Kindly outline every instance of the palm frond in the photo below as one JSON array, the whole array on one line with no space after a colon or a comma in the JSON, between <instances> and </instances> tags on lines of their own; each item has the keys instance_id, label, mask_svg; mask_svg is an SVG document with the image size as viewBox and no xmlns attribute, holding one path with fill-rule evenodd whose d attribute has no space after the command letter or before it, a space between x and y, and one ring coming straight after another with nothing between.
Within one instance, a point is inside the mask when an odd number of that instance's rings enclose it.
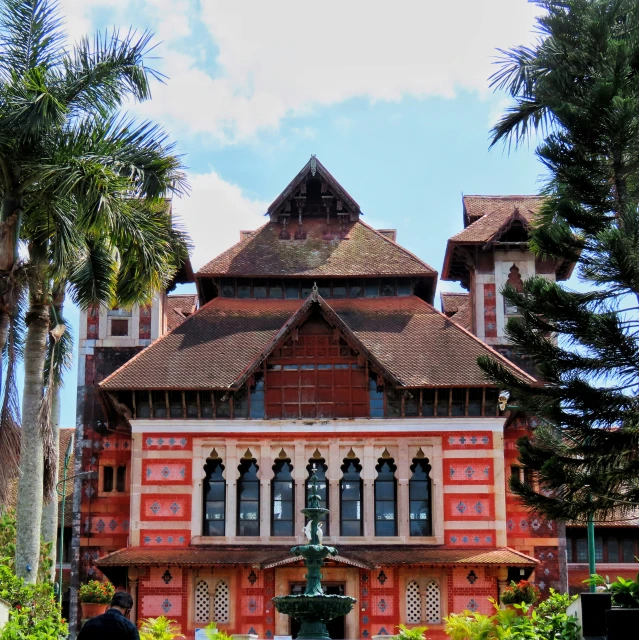
<instances>
[{"instance_id":1,"label":"palm frond","mask_svg":"<svg viewBox=\"0 0 639 640\"><path fill-rule=\"evenodd\" d=\"M64 52L63 46L65 35L62 29L62 19L59 13L59 3L55 0L4 0L0 9L0 47L2 51L0 58L0 75L7 83L38 67L49 69L58 64Z\"/></svg>"},{"instance_id":2,"label":"palm frond","mask_svg":"<svg viewBox=\"0 0 639 640\"><path fill-rule=\"evenodd\" d=\"M86 309L93 305L98 304L111 306L114 302L117 283L118 266L116 252L105 237L98 237L94 238L87 238L83 247L78 248L77 260L70 267L68 276L69 292L74 303L79 305L82 309Z\"/></svg>"}]
</instances>

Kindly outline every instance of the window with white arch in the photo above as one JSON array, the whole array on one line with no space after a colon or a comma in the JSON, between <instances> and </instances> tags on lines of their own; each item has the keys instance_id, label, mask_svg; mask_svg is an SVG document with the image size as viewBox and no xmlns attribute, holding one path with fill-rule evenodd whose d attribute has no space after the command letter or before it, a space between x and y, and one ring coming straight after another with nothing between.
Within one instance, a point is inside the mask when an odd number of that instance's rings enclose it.
<instances>
[{"instance_id":1,"label":"window with white arch","mask_svg":"<svg viewBox=\"0 0 639 640\"><path fill-rule=\"evenodd\" d=\"M201 580L196 584L195 595L195 622L199 622L208 623L210 619L210 601L208 584L205 580Z\"/></svg>"},{"instance_id":2,"label":"window with white arch","mask_svg":"<svg viewBox=\"0 0 639 640\"><path fill-rule=\"evenodd\" d=\"M406 607L406 619L408 624L417 624L424 623L437 624L441 622L441 592L438 580L427 578L418 578L420 579L411 580L406 583L405 601Z\"/></svg>"}]
</instances>

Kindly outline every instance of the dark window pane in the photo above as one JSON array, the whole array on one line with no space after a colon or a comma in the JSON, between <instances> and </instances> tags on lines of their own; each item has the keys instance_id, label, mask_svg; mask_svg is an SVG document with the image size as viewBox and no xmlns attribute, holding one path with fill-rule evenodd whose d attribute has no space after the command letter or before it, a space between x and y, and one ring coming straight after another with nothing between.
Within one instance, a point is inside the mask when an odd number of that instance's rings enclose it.
<instances>
[{"instance_id":1,"label":"dark window pane","mask_svg":"<svg viewBox=\"0 0 639 640\"><path fill-rule=\"evenodd\" d=\"M152 391L153 401L153 409L155 418L167 418L166 399L166 395L164 391Z\"/></svg>"},{"instance_id":2,"label":"dark window pane","mask_svg":"<svg viewBox=\"0 0 639 640\"><path fill-rule=\"evenodd\" d=\"M301 295L302 299L306 299L307 298L311 295L312 291L312 285L308 284L302 284L301 291Z\"/></svg>"},{"instance_id":3,"label":"dark window pane","mask_svg":"<svg viewBox=\"0 0 639 640\"><path fill-rule=\"evenodd\" d=\"M264 280L254 280L253 283L253 298L261 299L266 298L267 292L267 282Z\"/></svg>"},{"instance_id":4,"label":"dark window pane","mask_svg":"<svg viewBox=\"0 0 639 640\"><path fill-rule=\"evenodd\" d=\"M379 286L378 282L374 281L367 281L365 285L365 297L377 297L379 294Z\"/></svg>"},{"instance_id":5,"label":"dark window pane","mask_svg":"<svg viewBox=\"0 0 639 640\"><path fill-rule=\"evenodd\" d=\"M299 287L296 285L290 285L285 287L285 295L286 299L295 299L299 298Z\"/></svg>"},{"instance_id":6,"label":"dark window pane","mask_svg":"<svg viewBox=\"0 0 639 640\"><path fill-rule=\"evenodd\" d=\"M619 562L619 539L616 537L610 537L607 541L607 561L613 563Z\"/></svg>"},{"instance_id":7,"label":"dark window pane","mask_svg":"<svg viewBox=\"0 0 639 640\"><path fill-rule=\"evenodd\" d=\"M125 337L129 335L129 319L120 319L112 318L111 321L111 336L118 337Z\"/></svg>"},{"instance_id":8,"label":"dark window pane","mask_svg":"<svg viewBox=\"0 0 639 640\"><path fill-rule=\"evenodd\" d=\"M396 525L395 521L386 521L376 520L375 525L375 535L379 537L384 536L397 536Z\"/></svg>"},{"instance_id":9,"label":"dark window pane","mask_svg":"<svg viewBox=\"0 0 639 640\"><path fill-rule=\"evenodd\" d=\"M238 524L238 536L259 536L259 521L240 520Z\"/></svg>"},{"instance_id":10,"label":"dark window pane","mask_svg":"<svg viewBox=\"0 0 639 640\"><path fill-rule=\"evenodd\" d=\"M481 409L483 390L475 388L470 388L468 394L469 392L468 415L471 416L481 416Z\"/></svg>"},{"instance_id":11,"label":"dark window pane","mask_svg":"<svg viewBox=\"0 0 639 640\"><path fill-rule=\"evenodd\" d=\"M185 397L187 413L188 418L198 418L198 392L190 391L185 391Z\"/></svg>"},{"instance_id":12,"label":"dark window pane","mask_svg":"<svg viewBox=\"0 0 639 640\"><path fill-rule=\"evenodd\" d=\"M109 492L113 491L114 483L114 470L112 466L103 466L103 492Z\"/></svg>"},{"instance_id":13,"label":"dark window pane","mask_svg":"<svg viewBox=\"0 0 639 640\"><path fill-rule=\"evenodd\" d=\"M429 522L425 521L415 521L411 520L410 525L410 536L431 536L431 530Z\"/></svg>"},{"instance_id":14,"label":"dark window pane","mask_svg":"<svg viewBox=\"0 0 639 640\"><path fill-rule=\"evenodd\" d=\"M136 414L137 418L149 418L151 414L151 411L149 403L149 391L135 391L136 407Z\"/></svg>"},{"instance_id":15,"label":"dark window pane","mask_svg":"<svg viewBox=\"0 0 639 640\"><path fill-rule=\"evenodd\" d=\"M573 557L573 540L569 538L567 540L566 550L567 552L567 563L571 563L574 562Z\"/></svg>"},{"instance_id":16,"label":"dark window pane","mask_svg":"<svg viewBox=\"0 0 639 640\"><path fill-rule=\"evenodd\" d=\"M433 416L435 408L435 391L432 389L422 389L422 416Z\"/></svg>"},{"instance_id":17,"label":"dark window pane","mask_svg":"<svg viewBox=\"0 0 639 640\"><path fill-rule=\"evenodd\" d=\"M333 290L332 292L333 298L345 298L347 295L347 291L346 286L342 285L333 285Z\"/></svg>"},{"instance_id":18,"label":"dark window pane","mask_svg":"<svg viewBox=\"0 0 639 640\"><path fill-rule=\"evenodd\" d=\"M485 393L484 416L495 416L499 414L498 401L499 390L492 388L486 388Z\"/></svg>"},{"instance_id":19,"label":"dark window pane","mask_svg":"<svg viewBox=\"0 0 639 640\"><path fill-rule=\"evenodd\" d=\"M116 491L121 492L126 492L126 466L118 466L116 474Z\"/></svg>"},{"instance_id":20,"label":"dark window pane","mask_svg":"<svg viewBox=\"0 0 639 640\"><path fill-rule=\"evenodd\" d=\"M452 390L452 397L451 416L463 416L465 413L466 389L461 389L457 388Z\"/></svg>"},{"instance_id":21,"label":"dark window pane","mask_svg":"<svg viewBox=\"0 0 639 640\"><path fill-rule=\"evenodd\" d=\"M364 293L364 288L362 283L358 282L352 282L349 287L349 298L358 298L363 297Z\"/></svg>"},{"instance_id":22,"label":"dark window pane","mask_svg":"<svg viewBox=\"0 0 639 640\"><path fill-rule=\"evenodd\" d=\"M231 298L235 297L235 284L234 280L230 279L223 279L221 285L221 293L222 297L227 297Z\"/></svg>"},{"instance_id":23,"label":"dark window pane","mask_svg":"<svg viewBox=\"0 0 639 640\"><path fill-rule=\"evenodd\" d=\"M225 535L225 521L226 487L225 480L223 476L224 467L221 460L218 459L214 460L208 460L205 469L206 473L203 486L204 500L204 535L213 536L221 536Z\"/></svg>"},{"instance_id":24,"label":"dark window pane","mask_svg":"<svg viewBox=\"0 0 639 640\"><path fill-rule=\"evenodd\" d=\"M411 390L406 393L404 401L404 412L405 416L409 417L413 416L417 416L419 412L419 390Z\"/></svg>"},{"instance_id":25,"label":"dark window pane","mask_svg":"<svg viewBox=\"0 0 639 640\"><path fill-rule=\"evenodd\" d=\"M450 389L444 388L442 389L438 389L437 394L437 408L436 412L437 416L449 416L449 399Z\"/></svg>"},{"instance_id":26,"label":"dark window pane","mask_svg":"<svg viewBox=\"0 0 639 640\"><path fill-rule=\"evenodd\" d=\"M392 282L382 282L380 289L381 296L395 296L396 294L395 283L391 281Z\"/></svg>"},{"instance_id":27,"label":"dark window pane","mask_svg":"<svg viewBox=\"0 0 639 640\"><path fill-rule=\"evenodd\" d=\"M623 563L630 563L635 562L635 547L634 540L630 539L622 539Z\"/></svg>"},{"instance_id":28,"label":"dark window pane","mask_svg":"<svg viewBox=\"0 0 639 640\"><path fill-rule=\"evenodd\" d=\"M576 562L588 562L588 546L586 538L578 538L576 541Z\"/></svg>"},{"instance_id":29,"label":"dark window pane","mask_svg":"<svg viewBox=\"0 0 639 640\"><path fill-rule=\"evenodd\" d=\"M200 393L201 413L201 418L213 418L213 408L212 401L211 392L205 391Z\"/></svg>"},{"instance_id":30,"label":"dark window pane","mask_svg":"<svg viewBox=\"0 0 639 640\"><path fill-rule=\"evenodd\" d=\"M376 489L376 498L381 501L386 500L394 500L395 495L395 487L393 481L380 481L378 480L375 485Z\"/></svg>"},{"instance_id":31,"label":"dark window pane","mask_svg":"<svg viewBox=\"0 0 639 640\"><path fill-rule=\"evenodd\" d=\"M321 297L326 298L331 298L331 291L330 282L323 281L319 281L317 284L318 288L318 292Z\"/></svg>"},{"instance_id":32,"label":"dark window pane","mask_svg":"<svg viewBox=\"0 0 639 640\"><path fill-rule=\"evenodd\" d=\"M535 477L534 470L530 469L531 468L524 467L523 470L524 480L523 478L524 483L530 486L533 486Z\"/></svg>"},{"instance_id":33,"label":"dark window pane","mask_svg":"<svg viewBox=\"0 0 639 640\"><path fill-rule=\"evenodd\" d=\"M341 530L341 536L361 536L361 527L360 522L356 521L342 521Z\"/></svg>"},{"instance_id":34,"label":"dark window pane","mask_svg":"<svg viewBox=\"0 0 639 640\"><path fill-rule=\"evenodd\" d=\"M243 460L239 466L240 476L238 483L237 495L238 505L238 527L237 531L239 536L259 535L259 491L260 487L257 475L258 468L254 460Z\"/></svg>"},{"instance_id":35,"label":"dark window pane","mask_svg":"<svg viewBox=\"0 0 639 640\"><path fill-rule=\"evenodd\" d=\"M170 391L169 394L170 414L171 418L182 418L183 416L182 392L176 391Z\"/></svg>"},{"instance_id":36,"label":"dark window pane","mask_svg":"<svg viewBox=\"0 0 639 640\"><path fill-rule=\"evenodd\" d=\"M234 418L248 418L248 396L246 387L242 387L242 388L235 392L233 398L233 414Z\"/></svg>"},{"instance_id":37,"label":"dark window pane","mask_svg":"<svg viewBox=\"0 0 639 640\"><path fill-rule=\"evenodd\" d=\"M283 290L281 286L277 285L271 285L269 289L269 296L270 298L281 299L283 296Z\"/></svg>"},{"instance_id":38,"label":"dark window pane","mask_svg":"<svg viewBox=\"0 0 639 640\"><path fill-rule=\"evenodd\" d=\"M361 496L362 490L361 475L361 467L358 459L344 461L346 462L342 467L343 476L340 485L340 533L344 536L358 536L362 535L361 523L362 521L362 509Z\"/></svg>"},{"instance_id":39,"label":"dark window pane","mask_svg":"<svg viewBox=\"0 0 639 640\"><path fill-rule=\"evenodd\" d=\"M412 284L408 281L402 280L397 283L397 296L408 296L412 294Z\"/></svg>"},{"instance_id":40,"label":"dark window pane","mask_svg":"<svg viewBox=\"0 0 639 640\"><path fill-rule=\"evenodd\" d=\"M385 388L386 392L386 414L388 418L394 418L401 417L401 392L398 390L388 386Z\"/></svg>"},{"instance_id":41,"label":"dark window pane","mask_svg":"<svg viewBox=\"0 0 639 640\"><path fill-rule=\"evenodd\" d=\"M251 387L250 410L250 417L253 419L263 419L265 414L264 407L264 381L262 378L262 374L256 374L255 379L255 385Z\"/></svg>"},{"instance_id":42,"label":"dark window pane","mask_svg":"<svg viewBox=\"0 0 639 640\"><path fill-rule=\"evenodd\" d=\"M230 392L218 392L214 392L215 402L215 406L216 418L226 418L230 417Z\"/></svg>"},{"instance_id":43,"label":"dark window pane","mask_svg":"<svg viewBox=\"0 0 639 640\"><path fill-rule=\"evenodd\" d=\"M250 285L244 284L238 284L237 289L237 297L240 298L248 298L250 297L251 289Z\"/></svg>"},{"instance_id":44,"label":"dark window pane","mask_svg":"<svg viewBox=\"0 0 639 640\"><path fill-rule=\"evenodd\" d=\"M427 459L414 459L411 467L412 475L409 484L409 504L410 536L428 536L432 535L432 523L430 515L430 479L429 477L430 467Z\"/></svg>"},{"instance_id":45,"label":"dark window pane","mask_svg":"<svg viewBox=\"0 0 639 640\"><path fill-rule=\"evenodd\" d=\"M343 520L360 520L361 516L361 506L359 500L345 499L343 495L342 508L342 516Z\"/></svg>"},{"instance_id":46,"label":"dark window pane","mask_svg":"<svg viewBox=\"0 0 639 640\"><path fill-rule=\"evenodd\" d=\"M374 484L375 504L375 536L391 536L396 535L396 492L395 465L392 459L380 460L376 468L377 472L377 477Z\"/></svg>"},{"instance_id":47,"label":"dark window pane","mask_svg":"<svg viewBox=\"0 0 639 640\"><path fill-rule=\"evenodd\" d=\"M595 561L599 562L603 561L603 537L595 537Z\"/></svg>"}]
</instances>

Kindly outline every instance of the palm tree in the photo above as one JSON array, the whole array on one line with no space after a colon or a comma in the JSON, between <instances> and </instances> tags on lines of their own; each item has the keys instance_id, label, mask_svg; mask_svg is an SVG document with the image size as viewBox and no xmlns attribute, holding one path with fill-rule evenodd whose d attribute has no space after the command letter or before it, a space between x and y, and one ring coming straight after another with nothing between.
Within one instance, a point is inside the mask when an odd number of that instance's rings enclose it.
<instances>
[{"instance_id":1,"label":"palm tree","mask_svg":"<svg viewBox=\"0 0 639 640\"><path fill-rule=\"evenodd\" d=\"M50 402L54 384L43 384L54 282L68 281L72 299L84 306L97 303L128 305L148 299L168 281L184 254L180 233L173 230L164 197L185 190L184 170L162 130L151 123L137 124L118 115L117 111L125 99L149 99L149 78L157 75L143 63L149 50L150 34L98 35L92 44L86 38L67 52L56 0L3 0L0 15L0 347L14 345L10 338L16 326L19 295L26 285L28 292L28 310L25 317L23 419L21 444L16 553L16 573L33 583L37 574L43 494L50 497L55 476L50 462L56 457L50 424ZM11 416L14 361L9 358L0 436L12 442L15 416ZM29 256L23 263L18 256L18 241L23 240ZM12 453L3 451L10 463ZM2 464L5 474L12 470Z\"/></svg>"}]
</instances>

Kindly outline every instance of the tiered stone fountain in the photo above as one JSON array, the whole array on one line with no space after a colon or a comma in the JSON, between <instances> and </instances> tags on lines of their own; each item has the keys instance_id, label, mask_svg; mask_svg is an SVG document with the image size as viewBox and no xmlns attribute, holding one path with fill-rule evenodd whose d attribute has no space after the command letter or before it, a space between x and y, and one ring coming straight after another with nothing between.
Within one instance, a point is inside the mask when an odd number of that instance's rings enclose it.
<instances>
[{"instance_id":1,"label":"tiered stone fountain","mask_svg":"<svg viewBox=\"0 0 639 640\"><path fill-rule=\"evenodd\" d=\"M320 507L320 497L317 492L317 477L313 468L307 508L301 510L309 521L304 530L308 540L306 545L293 547L290 552L303 558L308 571L306 575L306 587L303 594L279 596L273 598L274 605L279 612L291 616L302 624L296 640L330 640L326 624L330 620L345 615L351 611L357 599L347 596L324 594L321 584L321 568L326 557L337 555L337 548L322 545L322 533L320 520L324 519L329 512L327 509Z\"/></svg>"}]
</instances>

